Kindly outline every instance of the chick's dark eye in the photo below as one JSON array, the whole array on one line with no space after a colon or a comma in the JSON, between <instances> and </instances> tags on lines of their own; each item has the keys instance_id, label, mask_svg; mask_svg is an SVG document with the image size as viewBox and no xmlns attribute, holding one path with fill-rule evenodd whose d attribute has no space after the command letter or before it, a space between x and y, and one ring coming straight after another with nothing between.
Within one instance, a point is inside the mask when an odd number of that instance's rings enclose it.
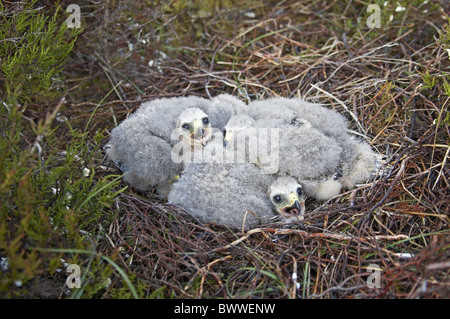
<instances>
[{"instance_id":1,"label":"chick's dark eye","mask_svg":"<svg viewBox=\"0 0 450 319\"><path fill-rule=\"evenodd\" d=\"M182 125L182 128L187 130L191 129L190 128L189 124L186 123Z\"/></svg>"},{"instance_id":2,"label":"chick's dark eye","mask_svg":"<svg viewBox=\"0 0 450 319\"><path fill-rule=\"evenodd\" d=\"M279 203L281 202L281 196L279 195L275 195L273 198L274 202Z\"/></svg>"},{"instance_id":3,"label":"chick's dark eye","mask_svg":"<svg viewBox=\"0 0 450 319\"><path fill-rule=\"evenodd\" d=\"M298 187L296 191L298 195L302 195L303 191L301 187Z\"/></svg>"},{"instance_id":4,"label":"chick's dark eye","mask_svg":"<svg viewBox=\"0 0 450 319\"><path fill-rule=\"evenodd\" d=\"M202 120L203 123L205 124L209 124L209 119L206 117L205 116Z\"/></svg>"}]
</instances>

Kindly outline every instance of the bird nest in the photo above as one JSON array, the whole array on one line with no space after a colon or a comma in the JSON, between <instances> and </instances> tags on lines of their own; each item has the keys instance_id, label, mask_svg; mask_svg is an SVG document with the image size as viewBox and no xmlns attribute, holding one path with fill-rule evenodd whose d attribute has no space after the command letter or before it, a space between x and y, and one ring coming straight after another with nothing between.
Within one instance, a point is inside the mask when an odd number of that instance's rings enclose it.
<instances>
[{"instance_id":1,"label":"bird nest","mask_svg":"<svg viewBox=\"0 0 450 319\"><path fill-rule=\"evenodd\" d=\"M353 133L368 141L384 158L385 163L375 179L339 195L323 204L307 199L305 220L288 226L277 222L244 232L231 230L219 225L202 224L181 209L170 205L149 194L123 193L117 199L117 218L111 225L107 236L118 252L119 265L147 286L146 296L176 298L438 298L449 297L449 180L448 157L449 153L448 100L443 83L425 88L423 73L438 74L450 66L447 54L433 38L437 28L430 21L441 21L441 13L428 14L425 22L418 11L409 11L408 21L415 21L401 30L391 28L351 38L333 31L340 18L333 11L336 1L319 10L312 0L301 3L289 3L254 9L265 19L254 21L243 20L232 12L227 16L240 31L224 39L215 28L215 20L196 26L211 37L201 39L209 43L184 48L185 52L169 61L155 57L149 68L130 60L120 60L113 67L101 62L97 72L120 77L120 67L127 71L127 78L133 85L119 87L120 100L106 101L92 119L92 130L102 126L105 118L122 119L143 101L160 97L192 94L206 97L228 92L246 101L272 96L305 97L314 102L320 102L346 116ZM298 16L305 21L300 34L293 21ZM135 87L146 87L144 94L135 91ZM124 97L142 95L141 101ZM347 6L349 16L357 6ZM93 106L79 103L78 108Z\"/></svg>"},{"instance_id":2,"label":"bird nest","mask_svg":"<svg viewBox=\"0 0 450 319\"><path fill-rule=\"evenodd\" d=\"M122 194L119 200L120 218L115 222L110 235L116 238L124 249L122 253L128 255L127 268L148 284L150 291L163 287L168 296L195 298L221 297L226 298L311 298L315 297L336 298L422 297L445 296L448 291L445 282L447 274L443 272L448 262L440 262L449 258L445 248L449 243L445 230L445 215L427 213L417 205L408 207L395 201L410 185L404 171L414 169L413 158L417 156L417 149L411 147L410 152L416 155L407 156L374 182L347 193L321 206L311 203L303 222L295 225L270 224L245 232L234 231L217 225L205 225L197 221L179 208L136 196ZM380 275L378 283L372 281L376 270ZM426 184L427 174L422 174L420 185Z\"/></svg>"}]
</instances>

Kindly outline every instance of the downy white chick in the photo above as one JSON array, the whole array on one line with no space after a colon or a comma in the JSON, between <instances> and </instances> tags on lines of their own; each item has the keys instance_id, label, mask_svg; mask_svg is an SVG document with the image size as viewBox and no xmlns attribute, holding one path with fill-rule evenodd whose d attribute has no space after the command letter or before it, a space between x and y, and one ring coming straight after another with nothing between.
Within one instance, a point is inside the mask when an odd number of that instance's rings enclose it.
<instances>
[{"instance_id":1,"label":"downy white chick","mask_svg":"<svg viewBox=\"0 0 450 319\"><path fill-rule=\"evenodd\" d=\"M224 141L225 146L236 151L237 157L245 161L253 163L265 171L280 176L291 176L301 182L305 181L304 190L307 196L322 200L327 199L339 194L342 186L340 182L336 180L336 173L340 168L343 150L337 142L313 127L305 120L297 119L291 124L280 124L279 119L261 119L256 121L245 114L238 114L230 119L229 123L225 127L226 133Z\"/></svg>"},{"instance_id":2,"label":"downy white chick","mask_svg":"<svg viewBox=\"0 0 450 319\"><path fill-rule=\"evenodd\" d=\"M123 179L138 190L148 190L156 186L158 194L165 197L170 189L172 181L183 171L184 163L172 159L174 145L180 142L185 143L185 150L205 147L211 136L212 127L222 128L231 116L237 113L244 104L239 100L229 95L224 94L209 100L193 96L157 99L150 102L143 103L137 111L112 130L106 152L108 159L118 164L122 171L127 172Z\"/></svg>"},{"instance_id":3,"label":"downy white chick","mask_svg":"<svg viewBox=\"0 0 450 319\"><path fill-rule=\"evenodd\" d=\"M265 158L267 146L261 150L260 143L267 144L275 143L266 137L258 138L260 129L279 128L279 164L278 175L291 175L302 183L306 195L320 201L327 200L339 194L342 189L351 189L358 183L364 182L371 177L377 167L379 160L377 155L367 143L357 141L354 137L347 133L347 122L345 118L335 111L326 108L318 104L309 103L299 99L273 98L267 100L251 102L244 112L232 117L225 127L226 134L224 143L229 144L231 140L240 143L241 147L232 145L238 151L244 152L247 161L253 161L261 167L269 161ZM257 140L257 146L252 148L249 144L255 144ZM247 139L246 143L242 143L243 139Z\"/></svg>"}]
</instances>

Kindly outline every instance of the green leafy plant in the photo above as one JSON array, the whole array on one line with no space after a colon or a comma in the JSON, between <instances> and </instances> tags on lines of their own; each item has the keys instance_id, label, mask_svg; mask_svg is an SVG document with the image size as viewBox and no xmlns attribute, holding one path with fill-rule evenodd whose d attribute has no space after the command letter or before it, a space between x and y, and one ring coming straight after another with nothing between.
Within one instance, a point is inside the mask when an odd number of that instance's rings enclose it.
<instances>
[{"instance_id":1,"label":"green leafy plant","mask_svg":"<svg viewBox=\"0 0 450 319\"><path fill-rule=\"evenodd\" d=\"M68 29L58 6L52 17L46 16L42 8L36 8L36 0L12 4L6 4L0 3L0 57L3 57L0 61L0 80L7 81L11 87L22 87L23 94L19 98L29 97L30 94L34 94L48 89L55 80L62 66L63 62L70 52L81 29L77 28Z\"/></svg>"},{"instance_id":2,"label":"green leafy plant","mask_svg":"<svg viewBox=\"0 0 450 319\"><path fill-rule=\"evenodd\" d=\"M73 128L68 121L61 121L68 129L63 139L55 133L58 129L54 121L64 104L64 99L59 96L59 103L43 116L29 117L30 104L45 97L63 65L64 58L71 52L78 30L69 31L64 23L60 23L60 9L49 13L35 7L36 0L7 6L0 3L0 54L1 58L0 123L0 241L0 255L2 262L0 281L0 296L12 297L16 296L39 295L41 281L57 274L56 270L63 267L61 258L80 265L84 265L86 254L79 253L88 251L89 267L84 268L86 281L82 291L75 294L76 298L89 298L105 288L105 282L115 269L126 283L130 283L124 271L113 261L113 257L97 251L96 239L103 230L102 224L109 225L116 214L112 207L118 194L125 189L118 188L120 176L97 173L98 159L102 157L99 142L105 138L103 131L88 132ZM58 289L62 289L65 284L63 279Z\"/></svg>"}]
</instances>

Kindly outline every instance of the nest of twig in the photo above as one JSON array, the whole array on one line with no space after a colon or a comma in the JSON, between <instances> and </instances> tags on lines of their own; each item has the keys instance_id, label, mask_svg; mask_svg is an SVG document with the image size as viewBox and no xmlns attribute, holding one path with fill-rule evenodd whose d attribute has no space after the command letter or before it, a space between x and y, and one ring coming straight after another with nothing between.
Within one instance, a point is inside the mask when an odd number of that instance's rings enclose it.
<instances>
[{"instance_id":1,"label":"nest of twig","mask_svg":"<svg viewBox=\"0 0 450 319\"><path fill-rule=\"evenodd\" d=\"M442 250L450 242L445 237L445 215L435 216L418 210L386 209L381 208L402 192L400 179L407 164L406 159L392 169L392 175L356 190L355 204L333 202L322 206L307 214L302 224L296 225L271 224L243 233L212 225L203 225L178 208L123 194L119 201L121 219L117 221L111 235L118 239L130 257L126 264L130 271L137 274L154 289L164 286L177 297L272 298L322 297L333 298L365 297L419 297L446 296L445 273L441 272L448 265L442 261L448 259L448 252ZM370 277L376 267L381 270L380 284L377 288L370 285ZM365 203L359 200L359 196L372 199Z\"/></svg>"}]
</instances>

